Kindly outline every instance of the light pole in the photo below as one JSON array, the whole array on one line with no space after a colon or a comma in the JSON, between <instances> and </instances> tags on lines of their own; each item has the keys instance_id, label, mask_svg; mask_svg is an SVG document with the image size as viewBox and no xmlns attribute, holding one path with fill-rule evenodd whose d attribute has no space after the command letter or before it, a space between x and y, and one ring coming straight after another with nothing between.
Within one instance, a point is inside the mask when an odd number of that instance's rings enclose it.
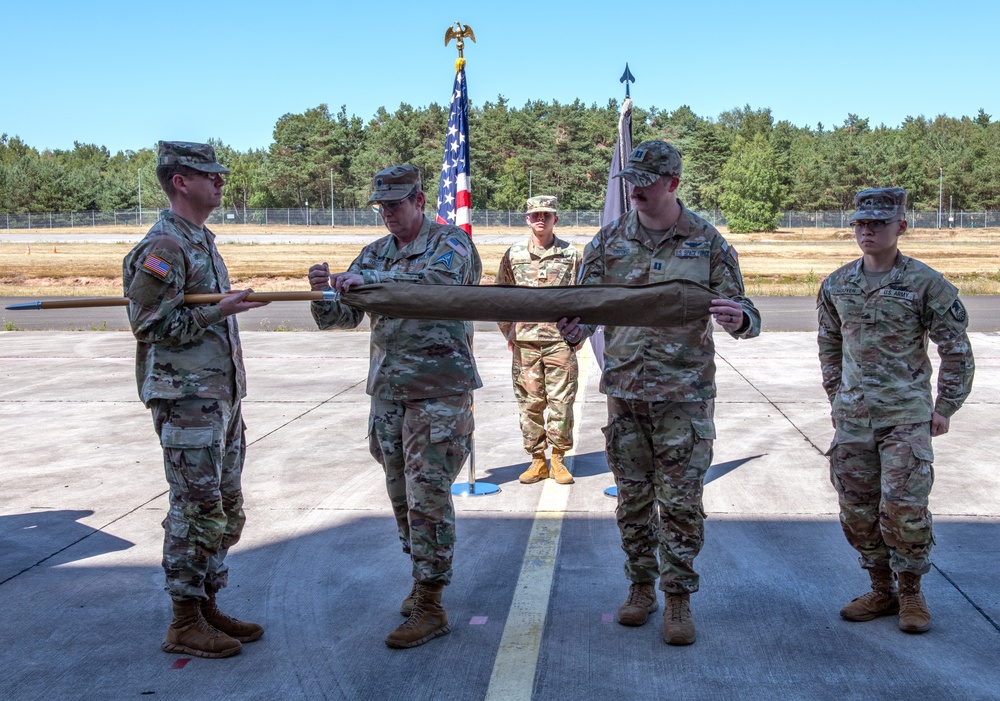
<instances>
[{"instance_id":1,"label":"light pole","mask_svg":"<svg viewBox=\"0 0 1000 701\"><path fill-rule=\"evenodd\" d=\"M138 185L138 223L141 228L142 225L142 212L141 189L141 165L137 171Z\"/></svg>"},{"instance_id":2,"label":"light pole","mask_svg":"<svg viewBox=\"0 0 1000 701\"><path fill-rule=\"evenodd\" d=\"M942 228L943 195L943 168L940 168L939 181L939 201L938 224L937 228L940 229Z\"/></svg>"},{"instance_id":3,"label":"light pole","mask_svg":"<svg viewBox=\"0 0 1000 701\"><path fill-rule=\"evenodd\" d=\"M306 225L308 228L309 224L309 219L310 215L309 208L309 203L308 199L305 200L306 216Z\"/></svg>"},{"instance_id":4,"label":"light pole","mask_svg":"<svg viewBox=\"0 0 1000 701\"><path fill-rule=\"evenodd\" d=\"M330 170L330 201L331 223L331 227L335 227L334 200L334 172L332 167Z\"/></svg>"}]
</instances>

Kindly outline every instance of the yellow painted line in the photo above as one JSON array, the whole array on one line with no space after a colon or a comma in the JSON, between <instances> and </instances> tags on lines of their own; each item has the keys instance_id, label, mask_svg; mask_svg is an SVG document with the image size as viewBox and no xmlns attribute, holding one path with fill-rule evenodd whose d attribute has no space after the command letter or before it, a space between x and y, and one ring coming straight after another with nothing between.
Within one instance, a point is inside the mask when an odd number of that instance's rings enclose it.
<instances>
[{"instance_id":1,"label":"yellow painted line","mask_svg":"<svg viewBox=\"0 0 1000 701\"><path fill-rule=\"evenodd\" d=\"M485 699L489 701L530 701L531 697L549 602L563 519L567 507L570 488L551 479L544 481L513 598L495 660ZM588 343L577 353L580 369L578 391L574 407L574 445L578 445L578 437L590 368L593 357ZM568 460L572 472L574 457L569 455Z\"/></svg>"}]
</instances>

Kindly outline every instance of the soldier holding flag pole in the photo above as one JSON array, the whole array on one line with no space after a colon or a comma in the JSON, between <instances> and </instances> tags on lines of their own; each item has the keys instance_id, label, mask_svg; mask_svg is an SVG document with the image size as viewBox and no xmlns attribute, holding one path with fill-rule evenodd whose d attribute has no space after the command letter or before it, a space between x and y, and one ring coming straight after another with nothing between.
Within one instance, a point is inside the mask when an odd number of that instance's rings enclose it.
<instances>
[{"instance_id":1,"label":"soldier holding flag pole","mask_svg":"<svg viewBox=\"0 0 1000 701\"><path fill-rule=\"evenodd\" d=\"M170 487L170 508L164 523L163 561L167 590L173 602L173 618L161 649L167 652L217 658L239 654L242 643L258 640L264 633L262 626L233 619L217 609L216 595L228 582L227 550L239 540L245 520L241 480L246 447L240 402L247 392L236 314L266 304L245 299L252 290L235 291L216 303L186 306L184 293L230 293L228 271L216 247L213 234L204 225L211 212L221 204L222 175L230 171L218 163L211 145L183 142L160 142L156 175L172 206L123 260L123 283L131 328L137 340L136 375L140 397L150 410L163 451L166 476Z\"/></svg>"}]
</instances>

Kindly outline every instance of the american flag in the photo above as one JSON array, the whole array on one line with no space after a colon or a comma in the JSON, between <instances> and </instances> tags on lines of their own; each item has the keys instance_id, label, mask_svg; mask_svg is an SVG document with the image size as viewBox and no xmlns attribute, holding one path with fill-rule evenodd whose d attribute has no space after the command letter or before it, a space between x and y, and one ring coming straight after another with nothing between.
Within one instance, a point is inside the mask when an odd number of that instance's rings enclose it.
<instances>
[{"instance_id":1,"label":"american flag","mask_svg":"<svg viewBox=\"0 0 1000 701\"><path fill-rule=\"evenodd\" d=\"M465 70L463 66L456 74L450 112L448 121L443 163L438 195L437 215L436 219L437 223L457 225L471 235L471 199L469 173L468 99L466 88Z\"/></svg>"}]
</instances>

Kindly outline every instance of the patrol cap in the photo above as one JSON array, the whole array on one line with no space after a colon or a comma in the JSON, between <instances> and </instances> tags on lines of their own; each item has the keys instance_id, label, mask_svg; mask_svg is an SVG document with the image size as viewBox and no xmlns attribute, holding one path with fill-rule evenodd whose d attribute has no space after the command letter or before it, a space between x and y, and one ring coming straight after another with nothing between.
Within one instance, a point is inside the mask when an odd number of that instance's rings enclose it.
<instances>
[{"instance_id":1,"label":"patrol cap","mask_svg":"<svg viewBox=\"0 0 1000 701\"><path fill-rule=\"evenodd\" d=\"M557 196L541 195L527 199L526 206L526 213L529 214L537 212L557 212Z\"/></svg>"},{"instance_id":2,"label":"patrol cap","mask_svg":"<svg viewBox=\"0 0 1000 701\"><path fill-rule=\"evenodd\" d=\"M622 177L634 185L644 187L651 185L661 176L680 176L682 171L682 158L680 152L672 145L662 140L651 140L640 143L632 152L624 168L613 177Z\"/></svg>"},{"instance_id":3,"label":"patrol cap","mask_svg":"<svg viewBox=\"0 0 1000 701\"><path fill-rule=\"evenodd\" d=\"M399 165L387 168L376 173L373 179L373 193L368 200L368 205L381 201L397 201L405 199L411 195L422 191L421 181L419 169L415 166L409 165Z\"/></svg>"},{"instance_id":4,"label":"patrol cap","mask_svg":"<svg viewBox=\"0 0 1000 701\"><path fill-rule=\"evenodd\" d=\"M905 215L907 195L905 190L901 188L875 188L861 191L857 193L854 199L855 207L857 211L852 214L849 220L852 224L859 220L883 220L887 221L895 218L900 214Z\"/></svg>"},{"instance_id":5,"label":"patrol cap","mask_svg":"<svg viewBox=\"0 0 1000 701\"><path fill-rule=\"evenodd\" d=\"M171 165L182 165L201 172L214 173L229 173L231 171L217 162L214 148L208 144L190 142L170 141L160 141L158 145L158 166Z\"/></svg>"}]
</instances>

